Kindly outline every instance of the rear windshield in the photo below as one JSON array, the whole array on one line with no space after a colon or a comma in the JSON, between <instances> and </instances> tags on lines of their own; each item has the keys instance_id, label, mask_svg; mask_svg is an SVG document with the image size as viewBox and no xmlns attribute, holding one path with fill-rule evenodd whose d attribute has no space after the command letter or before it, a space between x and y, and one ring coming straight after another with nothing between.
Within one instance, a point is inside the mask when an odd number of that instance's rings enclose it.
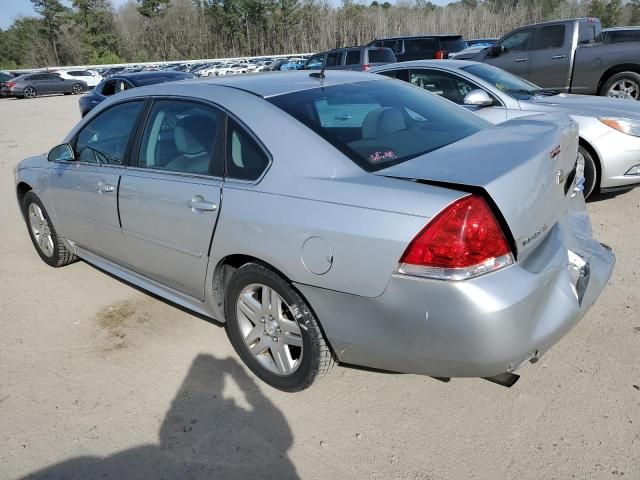
<instances>
[{"instance_id":1,"label":"rear windshield","mask_svg":"<svg viewBox=\"0 0 640 480\"><path fill-rule=\"evenodd\" d=\"M373 49L368 49L369 63L392 63L396 61L395 55L390 49L386 48L371 48Z\"/></svg>"},{"instance_id":2,"label":"rear windshield","mask_svg":"<svg viewBox=\"0 0 640 480\"><path fill-rule=\"evenodd\" d=\"M446 51L452 53L458 52L466 48L466 45L461 36L455 37L440 37L440 43L441 49Z\"/></svg>"},{"instance_id":3,"label":"rear windshield","mask_svg":"<svg viewBox=\"0 0 640 480\"><path fill-rule=\"evenodd\" d=\"M389 80L363 81L311 89L273 97L268 100L307 126L367 171L377 171L438 149L472 135L489 126L487 122L470 112L424 90L405 83Z\"/></svg>"}]
</instances>

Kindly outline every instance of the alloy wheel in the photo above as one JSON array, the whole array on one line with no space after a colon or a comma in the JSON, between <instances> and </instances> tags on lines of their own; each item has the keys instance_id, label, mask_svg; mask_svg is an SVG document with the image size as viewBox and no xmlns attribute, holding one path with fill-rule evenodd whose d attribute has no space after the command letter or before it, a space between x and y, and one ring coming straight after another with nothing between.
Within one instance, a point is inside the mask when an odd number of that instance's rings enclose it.
<instances>
[{"instance_id":1,"label":"alloy wheel","mask_svg":"<svg viewBox=\"0 0 640 480\"><path fill-rule=\"evenodd\" d=\"M238 324L245 343L249 351L260 364L269 371L278 375L289 375L295 372L300 365L303 353L303 344L300 327L291 308L275 290L262 284L251 284L244 288L239 296L236 304Z\"/></svg>"},{"instance_id":2,"label":"alloy wheel","mask_svg":"<svg viewBox=\"0 0 640 480\"><path fill-rule=\"evenodd\" d=\"M83 92L83 88L82 85L76 84L73 87L73 93L77 95Z\"/></svg>"},{"instance_id":3,"label":"alloy wheel","mask_svg":"<svg viewBox=\"0 0 640 480\"><path fill-rule=\"evenodd\" d=\"M23 93L25 98L34 98L36 95L36 91L32 87L29 87L25 88Z\"/></svg>"},{"instance_id":4,"label":"alloy wheel","mask_svg":"<svg viewBox=\"0 0 640 480\"><path fill-rule=\"evenodd\" d=\"M45 256L50 257L54 254L54 245L53 240L48 222L39 206L34 203L30 203L28 210L29 224L33 235L39 248Z\"/></svg>"},{"instance_id":5,"label":"alloy wheel","mask_svg":"<svg viewBox=\"0 0 640 480\"><path fill-rule=\"evenodd\" d=\"M607 92L607 96L615 98L632 99L638 100L640 96L640 86L634 81L627 79L620 79L612 84Z\"/></svg>"}]
</instances>

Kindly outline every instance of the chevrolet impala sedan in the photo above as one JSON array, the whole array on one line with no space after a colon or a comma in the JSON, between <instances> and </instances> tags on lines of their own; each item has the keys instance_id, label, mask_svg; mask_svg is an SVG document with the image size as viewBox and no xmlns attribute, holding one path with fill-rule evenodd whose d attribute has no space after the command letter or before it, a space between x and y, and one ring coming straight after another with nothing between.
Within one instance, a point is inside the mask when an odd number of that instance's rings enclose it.
<instances>
[{"instance_id":1,"label":"chevrolet impala sedan","mask_svg":"<svg viewBox=\"0 0 640 480\"><path fill-rule=\"evenodd\" d=\"M511 385L520 366L538 359L583 317L604 289L615 265L612 251L593 239L576 168L578 129L568 115L526 117L493 126L468 111L419 88L381 76L350 72L311 73L303 71L149 86L122 92L101 103L46 155L25 159L16 169L17 196L35 250L46 263L58 268L79 258L184 307L226 323L229 339L249 369L270 385L286 391L302 390L329 371L335 361L388 370L441 377L483 377Z\"/></svg>"}]
</instances>

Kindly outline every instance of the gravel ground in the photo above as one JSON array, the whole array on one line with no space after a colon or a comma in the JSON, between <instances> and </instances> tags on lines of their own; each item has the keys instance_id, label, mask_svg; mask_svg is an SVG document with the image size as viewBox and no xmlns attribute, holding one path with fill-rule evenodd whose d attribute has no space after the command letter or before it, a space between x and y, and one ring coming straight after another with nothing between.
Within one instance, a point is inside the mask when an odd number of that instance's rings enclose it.
<instances>
[{"instance_id":1,"label":"gravel ground","mask_svg":"<svg viewBox=\"0 0 640 480\"><path fill-rule=\"evenodd\" d=\"M306 479L584 479L619 478L640 479L640 246L640 189L590 202L589 207L597 236L615 249L619 263L603 296L578 326L537 364L523 368L521 381L510 390L476 379L451 380L447 385L429 377L379 373L340 367L315 387L300 394L287 394L268 388L243 367L229 344L223 328L140 291L82 262L54 270L40 260L31 244L15 202L13 168L22 158L45 151L60 141L79 118L77 97L52 97L29 100L0 99L0 226L5 246L0 261L0 478L79 479L301 478Z\"/></svg>"}]
</instances>

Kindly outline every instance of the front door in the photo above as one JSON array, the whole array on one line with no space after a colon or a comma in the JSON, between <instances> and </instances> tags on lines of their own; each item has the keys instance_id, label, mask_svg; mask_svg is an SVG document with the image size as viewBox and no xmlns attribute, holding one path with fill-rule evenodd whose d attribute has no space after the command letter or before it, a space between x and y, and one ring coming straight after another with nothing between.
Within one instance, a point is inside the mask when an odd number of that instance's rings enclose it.
<instances>
[{"instance_id":1,"label":"front door","mask_svg":"<svg viewBox=\"0 0 640 480\"><path fill-rule=\"evenodd\" d=\"M50 190L57 221L56 225L61 235L82 247L108 259L123 264L129 264L129 257L118 218L117 199L117 190L133 128L144 104L142 100L118 104L102 112L83 127L71 143L77 160L71 161L54 162L50 171Z\"/></svg>"},{"instance_id":2,"label":"front door","mask_svg":"<svg viewBox=\"0 0 640 480\"><path fill-rule=\"evenodd\" d=\"M120 213L123 231L132 256L133 268L139 273L187 295L203 300L206 273L210 247L220 206L223 170L222 142L224 135L224 115L212 106L188 101L163 99L154 101L143 133L132 164L122 176L119 194Z\"/></svg>"},{"instance_id":3,"label":"front door","mask_svg":"<svg viewBox=\"0 0 640 480\"><path fill-rule=\"evenodd\" d=\"M504 47L504 52L496 57L485 56L484 62L505 70L525 79L529 79L531 59L530 55L536 29L534 28L525 28L512 33L507 37L500 41L498 45ZM491 51L491 49L487 49L487 53Z\"/></svg>"}]
</instances>

